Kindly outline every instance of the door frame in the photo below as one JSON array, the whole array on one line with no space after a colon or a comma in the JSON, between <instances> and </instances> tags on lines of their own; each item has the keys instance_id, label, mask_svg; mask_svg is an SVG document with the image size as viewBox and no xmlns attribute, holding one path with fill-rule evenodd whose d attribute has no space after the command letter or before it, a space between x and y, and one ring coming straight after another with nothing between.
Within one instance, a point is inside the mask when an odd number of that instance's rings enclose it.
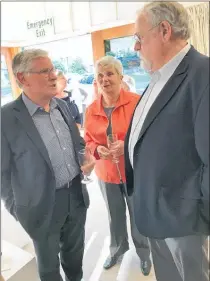
<instances>
[{"instance_id":1,"label":"door frame","mask_svg":"<svg viewBox=\"0 0 210 281\"><path fill-rule=\"evenodd\" d=\"M91 33L92 44L93 56L94 63L99 59L104 56L105 56L105 52L104 41L118 38L122 37L131 36L134 34L134 23L132 23L130 24L124 25L116 27L105 29L97 31Z\"/></svg>"}]
</instances>

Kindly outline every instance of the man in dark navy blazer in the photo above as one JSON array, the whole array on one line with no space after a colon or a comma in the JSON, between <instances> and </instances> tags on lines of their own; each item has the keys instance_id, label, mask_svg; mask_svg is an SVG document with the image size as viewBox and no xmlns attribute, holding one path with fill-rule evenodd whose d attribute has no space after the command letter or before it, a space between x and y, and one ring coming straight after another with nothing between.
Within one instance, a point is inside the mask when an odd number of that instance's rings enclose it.
<instances>
[{"instance_id":1,"label":"man in dark navy blazer","mask_svg":"<svg viewBox=\"0 0 210 281\"><path fill-rule=\"evenodd\" d=\"M145 5L139 13L136 21L135 50L140 53L140 57L144 67L151 75L151 81L135 110L125 143L126 173L128 194L132 197L136 224L140 233L149 238L157 281L208 281L208 260L204 251L209 233L209 58L195 50L187 41L190 37L189 18L187 12L182 5L177 2L159 2L155 1Z\"/></svg>"}]
</instances>

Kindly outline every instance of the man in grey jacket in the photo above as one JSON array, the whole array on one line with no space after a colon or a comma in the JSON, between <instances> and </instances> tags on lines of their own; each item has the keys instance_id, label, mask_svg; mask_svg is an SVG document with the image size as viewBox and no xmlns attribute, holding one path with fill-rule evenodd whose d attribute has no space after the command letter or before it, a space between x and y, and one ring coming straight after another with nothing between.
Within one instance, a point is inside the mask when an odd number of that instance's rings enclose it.
<instances>
[{"instance_id":1,"label":"man in grey jacket","mask_svg":"<svg viewBox=\"0 0 210 281\"><path fill-rule=\"evenodd\" d=\"M209 233L209 58L201 54L186 42L190 38L189 20L187 12L182 5L177 2L160 2L156 1L145 5L138 15L136 23L135 44L135 50L139 52L144 66L151 74L151 81L142 98L136 108L128 133L125 144L125 152L126 174L128 194L132 195L134 206L135 219L139 232L144 236L149 237L157 281L208 281L208 261L204 249L207 243L207 237Z\"/></svg>"},{"instance_id":2,"label":"man in grey jacket","mask_svg":"<svg viewBox=\"0 0 210 281\"><path fill-rule=\"evenodd\" d=\"M2 107L2 133L1 146L2 150L1 169L1 195L7 209L20 223L33 240L38 264L38 268L41 281L61 281L60 260L64 271L68 281L80 281L83 275L82 268L86 214L89 201L86 187L81 184L82 171L88 175L95 165L92 157L88 165L80 167L78 160L78 151L84 148L84 142L80 135L76 125L64 101L54 98L57 91L56 87L57 73L45 50L24 50L13 58L13 71L18 83L23 90L22 95L16 100Z\"/></svg>"}]
</instances>

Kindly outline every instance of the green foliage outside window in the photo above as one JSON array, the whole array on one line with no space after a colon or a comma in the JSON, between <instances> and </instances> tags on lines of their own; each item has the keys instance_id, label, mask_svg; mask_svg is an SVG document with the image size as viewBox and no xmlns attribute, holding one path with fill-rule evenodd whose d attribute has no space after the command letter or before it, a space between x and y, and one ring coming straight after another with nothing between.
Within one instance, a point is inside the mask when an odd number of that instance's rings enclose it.
<instances>
[{"instance_id":1,"label":"green foliage outside window","mask_svg":"<svg viewBox=\"0 0 210 281\"><path fill-rule=\"evenodd\" d=\"M87 72L86 68L83 63L81 58L77 57L77 58L73 60L71 64L69 66L68 71L72 73L81 74L81 75L86 73Z\"/></svg>"},{"instance_id":2,"label":"green foliage outside window","mask_svg":"<svg viewBox=\"0 0 210 281\"><path fill-rule=\"evenodd\" d=\"M59 70L61 71L65 74L67 72L65 67L63 63L61 61L55 60L53 62L54 67Z\"/></svg>"}]
</instances>

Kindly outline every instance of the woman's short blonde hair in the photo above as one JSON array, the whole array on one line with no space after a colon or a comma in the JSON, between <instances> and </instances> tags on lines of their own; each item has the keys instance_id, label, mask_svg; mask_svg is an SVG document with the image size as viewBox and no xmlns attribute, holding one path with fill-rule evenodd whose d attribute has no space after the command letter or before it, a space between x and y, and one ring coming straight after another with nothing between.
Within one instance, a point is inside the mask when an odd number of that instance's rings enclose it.
<instances>
[{"instance_id":1,"label":"woman's short blonde hair","mask_svg":"<svg viewBox=\"0 0 210 281\"><path fill-rule=\"evenodd\" d=\"M114 67L116 71L119 75L123 76L123 67L121 61L117 59L112 56L105 56L96 61L95 66L95 76L96 78L99 71L99 67Z\"/></svg>"}]
</instances>

